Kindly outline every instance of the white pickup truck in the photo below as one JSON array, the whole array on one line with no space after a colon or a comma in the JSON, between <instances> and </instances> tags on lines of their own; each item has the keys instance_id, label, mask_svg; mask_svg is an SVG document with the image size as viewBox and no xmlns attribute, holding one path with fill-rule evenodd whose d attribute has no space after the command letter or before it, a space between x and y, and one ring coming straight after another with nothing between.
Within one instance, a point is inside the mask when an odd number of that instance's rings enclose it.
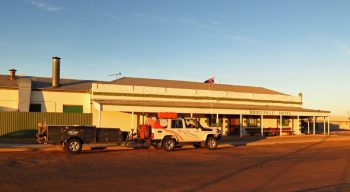
<instances>
[{"instance_id":1,"label":"white pickup truck","mask_svg":"<svg viewBox=\"0 0 350 192\"><path fill-rule=\"evenodd\" d=\"M196 148L205 147L211 150L216 149L218 144L218 141L221 137L220 131L207 128L203 128L197 120L188 118L174 118L172 119L159 119L159 123L162 128L156 128L152 127L151 138L152 145L157 148L163 147L166 151L171 151L178 147L188 144L192 144Z\"/></svg>"}]
</instances>

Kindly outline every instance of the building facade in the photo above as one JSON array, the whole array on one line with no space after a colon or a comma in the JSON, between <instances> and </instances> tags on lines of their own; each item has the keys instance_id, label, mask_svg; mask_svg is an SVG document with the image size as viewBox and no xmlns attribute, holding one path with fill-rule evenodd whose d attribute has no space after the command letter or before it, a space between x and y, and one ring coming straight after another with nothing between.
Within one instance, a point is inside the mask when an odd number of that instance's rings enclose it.
<instances>
[{"instance_id":1,"label":"building facade","mask_svg":"<svg viewBox=\"0 0 350 192\"><path fill-rule=\"evenodd\" d=\"M111 82L84 80L61 79L59 74L60 58L54 56L52 61L53 71L52 78L24 76L16 76L15 71L10 69L10 75L0 75L0 111L12 111L59 112L93 113L94 125L101 127L116 127L129 131L137 129L139 125L143 124L148 116L155 117L160 112L176 112L179 116L197 118L203 126L221 129L223 134L234 134L242 136L249 134L257 134L266 135L271 133L280 135L289 134L316 133L316 122L324 122L323 133L329 133L329 120L330 112L326 111L302 108L303 102L302 93L295 96L289 95L261 87L242 86L181 81L124 77Z\"/></svg>"}]
</instances>

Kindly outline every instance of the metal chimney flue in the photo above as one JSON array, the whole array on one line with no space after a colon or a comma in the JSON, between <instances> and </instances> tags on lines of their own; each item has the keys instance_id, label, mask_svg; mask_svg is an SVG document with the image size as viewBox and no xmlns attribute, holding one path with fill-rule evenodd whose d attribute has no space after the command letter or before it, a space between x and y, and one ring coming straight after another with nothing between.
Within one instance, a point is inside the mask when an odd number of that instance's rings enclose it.
<instances>
[{"instance_id":1,"label":"metal chimney flue","mask_svg":"<svg viewBox=\"0 0 350 192\"><path fill-rule=\"evenodd\" d=\"M52 57L52 87L55 88L59 87L60 85L60 59L62 58L56 57Z\"/></svg>"},{"instance_id":2,"label":"metal chimney flue","mask_svg":"<svg viewBox=\"0 0 350 192\"><path fill-rule=\"evenodd\" d=\"M13 69L8 70L10 71L9 78L9 80L15 80L16 76L16 71L18 70Z\"/></svg>"}]
</instances>

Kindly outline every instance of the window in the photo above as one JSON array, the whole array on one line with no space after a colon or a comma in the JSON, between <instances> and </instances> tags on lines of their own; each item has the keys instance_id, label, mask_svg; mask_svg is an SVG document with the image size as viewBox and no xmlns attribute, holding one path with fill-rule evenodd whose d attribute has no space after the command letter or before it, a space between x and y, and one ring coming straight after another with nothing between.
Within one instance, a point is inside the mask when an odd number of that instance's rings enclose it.
<instances>
[{"instance_id":1,"label":"window","mask_svg":"<svg viewBox=\"0 0 350 192\"><path fill-rule=\"evenodd\" d=\"M246 123L247 127L258 127L260 123L260 118L258 117L250 117L246 118Z\"/></svg>"},{"instance_id":2,"label":"window","mask_svg":"<svg viewBox=\"0 0 350 192\"><path fill-rule=\"evenodd\" d=\"M64 105L63 108L63 112L66 113L83 113L83 106L78 106Z\"/></svg>"},{"instance_id":3,"label":"window","mask_svg":"<svg viewBox=\"0 0 350 192\"><path fill-rule=\"evenodd\" d=\"M290 120L288 119L282 119L282 126L289 126L290 122Z\"/></svg>"},{"instance_id":4,"label":"window","mask_svg":"<svg viewBox=\"0 0 350 192\"><path fill-rule=\"evenodd\" d=\"M29 112L41 112L41 104L30 104L29 108Z\"/></svg>"},{"instance_id":5,"label":"window","mask_svg":"<svg viewBox=\"0 0 350 192\"><path fill-rule=\"evenodd\" d=\"M172 120L171 123L171 127L174 128L183 128L182 120Z\"/></svg>"},{"instance_id":6,"label":"window","mask_svg":"<svg viewBox=\"0 0 350 192\"><path fill-rule=\"evenodd\" d=\"M216 114L214 115L209 115L207 116L208 120L208 126L211 127L221 126L222 121L223 120L219 118L218 123L217 122L217 118Z\"/></svg>"},{"instance_id":7,"label":"window","mask_svg":"<svg viewBox=\"0 0 350 192\"><path fill-rule=\"evenodd\" d=\"M282 126L289 126L289 125L291 121L289 118L283 118L282 121ZM280 119L277 119L278 125L280 124Z\"/></svg>"}]
</instances>

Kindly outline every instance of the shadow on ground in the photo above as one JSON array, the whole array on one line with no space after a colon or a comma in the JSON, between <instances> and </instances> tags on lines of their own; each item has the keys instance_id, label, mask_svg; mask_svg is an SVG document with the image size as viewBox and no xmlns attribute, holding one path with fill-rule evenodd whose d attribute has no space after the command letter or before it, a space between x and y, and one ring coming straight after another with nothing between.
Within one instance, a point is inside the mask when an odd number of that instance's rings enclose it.
<instances>
[{"instance_id":1,"label":"shadow on ground","mask_svg":"<svg viewBox=\"0 0 350 192\"><path fill-rule=\"evenodd\" d=\"M294 192L321 192L338 191L350 191L350 183L338 183L340 184L332 185L324 186L315 188L311 188L302 190L298 190Z\"/></svg>"},{"instance_id":2,"label":"shadow on ground","mask_svg":"<svg viewBox=\"0 0 350 192\"><path fill-rule=\"evenodd\" d=\"M219 141L219 144L229 144L234 147L246 146L247 145L250 143L252 143L263 140L267 139L269 137L263 136L265 137L258 136L254 136L242 137L242 138L238 136L225 136L227 137L223 137L222 140Z\"/></svg>"},{"instance_id":3,"label":"shadow on ground","mask_svg":"<svg viewBox=\"0 0 350 192\"><path fill-rule=\"evenodd\" d=\"M192 188L186 191L198 191L203 190L211 186L213 186L229 179L246 171L248 171L272 162L282 159L290 157L296 154L309 149L326 141L328 137L327 137L316 143L313 143L289 153L283 154L277 157L271 158L252 164L237 170L229 171L225 174L212 180L205 183L203 183L199 186ZM259 185L252 191L258 191L264 187ZM273 177L277 177L279 176L275 176Z\"/></svg>"}]
</instances>

